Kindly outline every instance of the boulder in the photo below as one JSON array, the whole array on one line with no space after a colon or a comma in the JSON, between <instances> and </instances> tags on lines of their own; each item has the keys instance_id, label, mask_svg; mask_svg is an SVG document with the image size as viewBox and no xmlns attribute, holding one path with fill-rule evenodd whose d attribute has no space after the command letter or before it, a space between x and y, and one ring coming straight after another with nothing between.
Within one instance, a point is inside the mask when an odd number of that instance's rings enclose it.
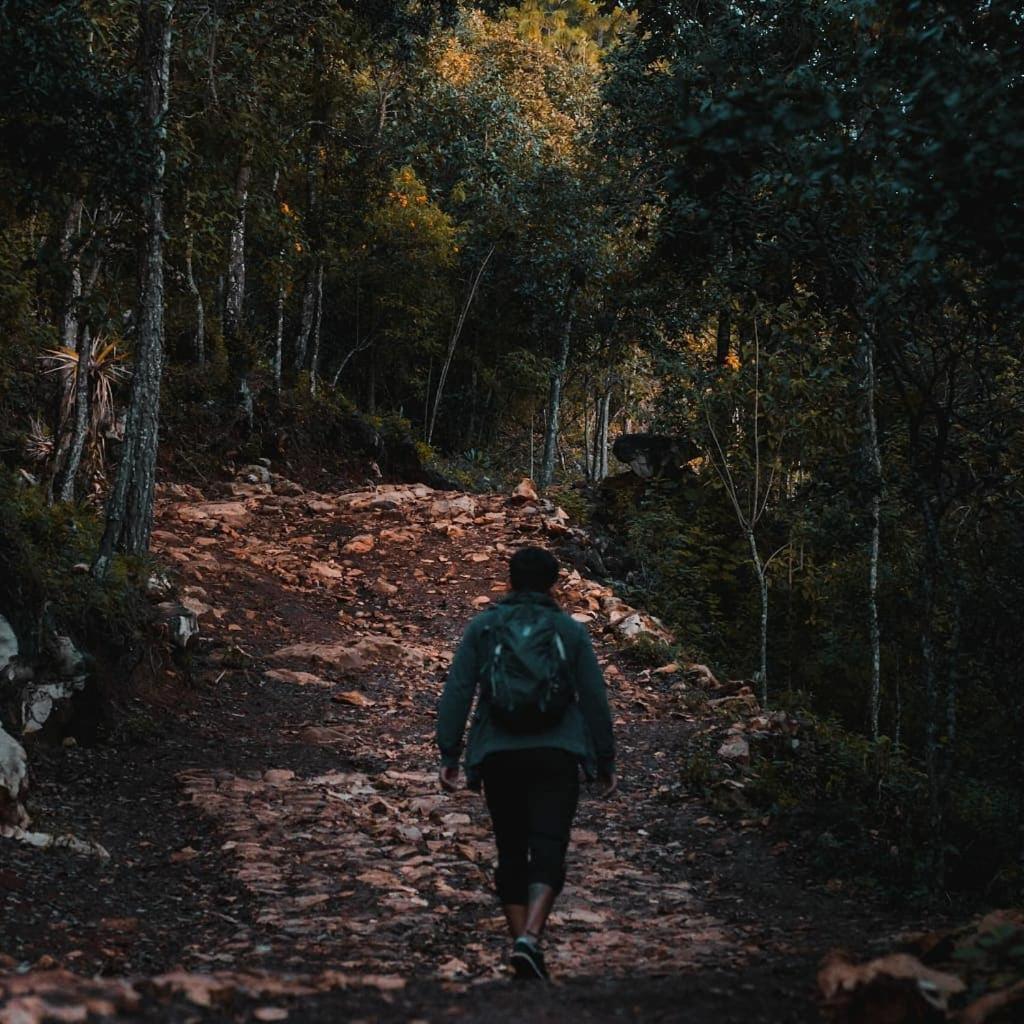
<instances>
[{"instance_id":1,"label":"boulder","mask_svg":"<svg viewBox=\"0 0 1024 1024\"><path fill-rule=\"evenodd\" d=\"M524 503L537 502L539 498L535 482L529 478L524 478L516 487L513 491L511 496L513 500L519 503Z\"/></svg>"},{"instance_id":2,"label":"boulder","mask_svg":"<svg viewBox=\"0 0 1024 1024\"><path fill-rule=\"evenodd\" d=\"M7 668L10 663L16 658L19 652L18 641L13 629L8 621L4 616L0 615L0 672Z\"/></svg>"},{"instance_id":3,"label":"boulder","mask_svg":"<svg viewBox=\"0 0 1024 1024\"><path fill-rule=\"evenodd\" d=\"M27 686L22 697L22 731L25 736L40 732L50 717L56 703L70 698L85 688L88 678L84 675L76 678Z\"/></svg>"},{"instance_id":4,"label":"boulder","mask_svg":"<svg viewBox=\"0 0 1024 1024\"><path fill-rule=\"evenodd\" d=\"M22 802L28 786L27 771L27 760L24 748L0 726L0 825L23 827L28 825L29 819Z\"/></svg>"},{"instance_id":5,"label":"boulder","mask_svg":"<svg viewBox=\"0 0 1024 1024\"><path fill-rule=\"evenodd\" d=\"M476 503L472 496L463 494L452 498L434 500L430 508L430 513L433 518L438 519L463 514L471 516L475 515Z\"/></svg>"},{"instance_id":6,"label":"boulder","mask_svg":"<svg viewBox=\"0 0 1024 1024\"><path fill-rule=\"evenodd\" d=\"M169 601L157 605L157 610L160 614L162 621L166 626L172 644L181 649L187 648L190 640L200 632L197 612L183 603Z\"/></svg>"},{"instance_id":7,"label":"boulder","mask_svg":"<svg viewBox=\"0 0 1024 1024\"><path fill-rule=\"evenodd\" d=\"M727 761L742 763L749 763L750 757L750 749L748 741L745 736L738 732L732 732L726 738L718 749L718 756Z\"/></svg>"}]
</instances>

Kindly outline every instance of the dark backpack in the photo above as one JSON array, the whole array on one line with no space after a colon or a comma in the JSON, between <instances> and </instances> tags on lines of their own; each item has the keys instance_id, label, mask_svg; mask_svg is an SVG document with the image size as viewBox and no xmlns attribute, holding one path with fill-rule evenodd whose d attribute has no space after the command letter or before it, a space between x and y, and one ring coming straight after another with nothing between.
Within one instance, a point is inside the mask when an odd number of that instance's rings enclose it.
<instances>
[{"instance_id":1,"label":"dark backpack","mask_svg":"<svg viewBox=\"0 0 1024 1024\"><path fill-rule=\"evenodd\" d=\"M491 614L487 630L490 654L484 669L482 684L483 698L489 702L492 718L510 732L526 734L547 731L559 722L575 696L569 677L565 644L557 628L558 611L542 605L516 603L499 605Z\"/></svg>"}]
</instances>

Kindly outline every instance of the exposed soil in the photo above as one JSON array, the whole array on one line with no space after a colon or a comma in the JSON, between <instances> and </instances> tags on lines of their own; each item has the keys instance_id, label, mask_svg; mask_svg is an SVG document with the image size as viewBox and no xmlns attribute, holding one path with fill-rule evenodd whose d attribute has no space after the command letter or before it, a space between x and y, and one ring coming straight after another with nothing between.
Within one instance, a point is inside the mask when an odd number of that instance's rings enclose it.
<instances>
[{"instance_id":1,"label":"exposed soil","mask_svg":"<svg viewBox=\"0 0 1024 1024\"><path fill-rule=\"evenodd\" d=\"M570 858L570 880L548 933L551 987L516 985L505 974L506 941L488 882L492 852L483 800L468 791L450 798L437 791L432 740L434 709L452 646L483 599L500 600L506 555L516 544L561 533L564 527L537 506L410 489L359 495L265 495L252 488L225 504L205 505L190 493L161 499L156 545L201 614L203 634L188 683L169 669L162 698L128 709L115 739L101 746L32 751L36 826L100 842L110 860L4 844L0 856L0 994L9 996L0 1021L46 1020L45 1003L97 1019L108 1013L149 1020L332 1020L625 1020L779 1024L820 1019L813 994L816 965L830 947L868 953L914 923L823 886L754 822L737 825L716 818L678 782L678 752L693 722L672 686L676 679L633 668L612 639L592 586L572 576L561 595L569 609L590 617L616 716L623 786L611 801L584 800ZM371 551L346 552L349 540L372 535ZM277 652L302 643L333 645L334 650Z\"/></svg>"}]
</instances>

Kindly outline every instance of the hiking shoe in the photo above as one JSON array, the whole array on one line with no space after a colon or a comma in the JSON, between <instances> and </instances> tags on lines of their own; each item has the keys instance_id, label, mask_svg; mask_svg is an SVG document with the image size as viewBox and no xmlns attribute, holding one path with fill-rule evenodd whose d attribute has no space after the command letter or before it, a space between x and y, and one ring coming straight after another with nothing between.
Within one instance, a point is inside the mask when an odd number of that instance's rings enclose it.
<instances>
[{"instance_id":1,"label":"hiking shoe","mask_svg":"<svg viewBox=\"0 0 1024 1024\"><path fill-rule=\"evenodd\" d=\"M539 947L523 938L519 938L514 944L510 962L517 979L524 980L548 980L549 976L545 964L543 955Z\"/></svg>"}]
</instances>

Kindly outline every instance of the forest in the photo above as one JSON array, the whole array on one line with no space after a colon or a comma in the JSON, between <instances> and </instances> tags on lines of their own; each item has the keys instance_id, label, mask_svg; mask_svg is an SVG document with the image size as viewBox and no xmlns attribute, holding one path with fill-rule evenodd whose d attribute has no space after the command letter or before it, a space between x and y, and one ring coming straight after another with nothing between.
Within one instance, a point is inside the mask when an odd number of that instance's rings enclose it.
<instances>
[{"instance_id":1,"label":"forest","mask_svg":"<svg viewBox=\"0 0 1024 1024\"><path fill-rule=\"evenodd\" d=\"M368 524L369 548L333 534L330 494L416 485L438 492L443 543L473 543L473 514L500 493L536 502L564 561L654 619L620 654L636 713L675 729L664 784L735 831L763 818L772 842L792 849L813 882L897 914L958 921L1024 900L1024 344L1024 11L1000 0L525 1L515 5L444 0L0 0L0 825L22 829L11 765L24 758L43 783L36 816L56 832L79 821L62 803L91 800L68 759L147 743L180 698L206 708L211 679L250 689L263 648L229 614L262 598L256 577L219 608L208 594L186 625L216 635L216 652L154 638L153 578L211 586L172 550L178 520L199 523L213 498L244 502L278 476L325 506L300 528L330 540L316 592L378 580L373 616L426 565L390 562ZM1024 1000L1024 918L1019 912L971 962L970 996L1002 987ZM70 649L89 664L87 740L75 724L31 735L29 707L70 694L55 665ZM195 558L249 543L250 506L190 550ZM985 1016L885 1017L894 1020L1016 1020L1009 996ZM366 621L339 596L330 614L356 637ZM0 969L21 963L22 941L0 929ZM846 1004L828 1020L883 1020ZM605 598L582 589L582 622ZM289 517L264 543L293 543Z\"/></svg>"}]
</instances>

